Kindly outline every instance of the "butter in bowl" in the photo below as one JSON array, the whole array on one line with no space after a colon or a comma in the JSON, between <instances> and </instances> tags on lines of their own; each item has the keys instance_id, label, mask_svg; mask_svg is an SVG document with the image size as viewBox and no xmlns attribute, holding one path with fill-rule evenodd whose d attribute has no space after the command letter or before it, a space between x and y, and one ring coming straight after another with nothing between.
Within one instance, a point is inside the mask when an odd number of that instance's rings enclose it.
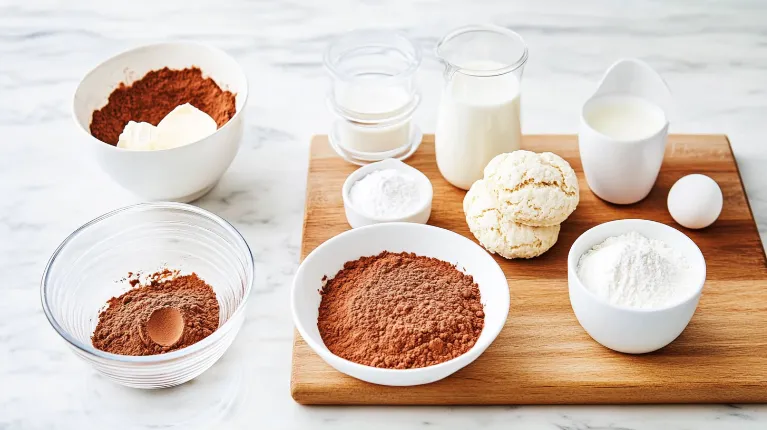
<instances>
[{"instance_id":1,"label":"butter in bowl","mask_svg":"<svg viewBox=\"0 0 767 430\"><path fill-rule=\"evenodd\" d=\"M109 59L87 74L75 93L73 109L75 122L87 135L87 148L96 158L103 169L120 185L144 199L188 202L201 197L213 188L236 156L243 133L243 110L247 102L248 88L245 73L233 58L217 48L195 43L164 43L145 46L125 52Z\"/></svg>"}]
</instances>

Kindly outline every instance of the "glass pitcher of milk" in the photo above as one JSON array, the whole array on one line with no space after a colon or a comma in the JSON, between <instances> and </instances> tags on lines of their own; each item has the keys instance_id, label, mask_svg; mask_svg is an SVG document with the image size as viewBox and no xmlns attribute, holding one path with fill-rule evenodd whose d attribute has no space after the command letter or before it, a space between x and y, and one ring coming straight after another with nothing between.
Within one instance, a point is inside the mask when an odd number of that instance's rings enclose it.
<instances>
[{"instance_id":1,"label":"glass pitcher of milk","mask_svg":"<svg viewBox=\"0 0 767 430\"><path fill-rule=\"evenodd\" d=\"M484 168L492 158L499 154L519 149L521 142L520 109L520 89L523 70L528 57L527 47L520 35L506 28L490 25L462 27L446 35L437 45L436 55L445 65L444 77L445 82L438 114L435 140L437 165L444 178L456 187L467 189L477 180L482 179Z\"/></svg>"}]
</instances>

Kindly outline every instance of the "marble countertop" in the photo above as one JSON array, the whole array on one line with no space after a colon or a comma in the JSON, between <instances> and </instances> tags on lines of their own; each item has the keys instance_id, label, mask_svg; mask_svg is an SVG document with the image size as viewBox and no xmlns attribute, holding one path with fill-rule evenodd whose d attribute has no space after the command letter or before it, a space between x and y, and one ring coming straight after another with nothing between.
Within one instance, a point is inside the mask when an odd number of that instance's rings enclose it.
<instances>
[{"instance_id":1,"label":"marble countertop","mask_svg":"<svg viewBox=\"0 0 767 430\"><path fill-rule=\"evenodd\" d=\"M605 70L616 58L636 56L647 61L666 78L680 107L672 132L729 134L763 239L767 233L767 153L763 144L767 129L767 4L759 1L648 1L627 3L604 0L568 1L531 1L343 0L328 2L301 0L226 1L180 0L113 2L3 0L0 4L0 137L0 268L0 429L141 428L429 428L499 428L513 425L530 429L650 429L767 428L767 405L543 407L304 407L293 403L289 393L289 370L293 331L288 303L290 282L298 262L309 136L327 132L331 117L323 103L327 84L320 53L333 36L352 28L373 27L401 30L422 46L427 55L418 74L425 96L416 118L425 132L433 131L442 69L430 53L439 36L463 24L491 22L517 30L526 38L531 52L523 83L523 128L525 133L575 133L578 109ZM251 86L244 146L219 185L197 204L230 220L250 242L262 279L256 284L245 324L233 347L215 367L193 382L174 389L148 392L125 389L107 382L75 357L47 323L40 306L39 282L45 263L55 248L75 228L106 211L140 201L111 181L94 162L70 116L73 91L89 68L117 52L141 44L169 40L194 40L215 44L232 54L247 70Z\"/></svg>"}]
</instances>

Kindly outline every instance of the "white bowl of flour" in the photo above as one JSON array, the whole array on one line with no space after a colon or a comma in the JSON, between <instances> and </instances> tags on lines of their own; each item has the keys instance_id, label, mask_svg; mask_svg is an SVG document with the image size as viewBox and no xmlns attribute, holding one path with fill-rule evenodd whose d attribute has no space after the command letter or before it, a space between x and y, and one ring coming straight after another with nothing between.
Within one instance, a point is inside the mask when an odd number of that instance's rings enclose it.
<instances>
[{"instance_id":1,"label":"white bowl of flour","mask_svg":"<svg viewBox=\"0 0 767 430\"><path fill-rule=\"evenodd\" d=\"M580 324L594 340L606 347L620 352L636 354L651 352L666 346L679 336L689 323L696 309L706 277L706 265L701 251L691 239L679 231L664 224L648 220L628 219L604 223L584 232L572 245L568 257L568 280L571 305Z\"/></svg>"},{"instance_id":2,"label":"white bowl of flour","mask_svg":"<svg viewBox=\"0 0 767 430\"><path fill-rule=\"evenodd\" d=\"M342 194L347 220L352 228L387 222L407 222L425 224L430 217L433 197L433 189L430 181L422 172L397 159L386 159L360 168L348 176L342 188Z\"/></svg>"}]
</instances>

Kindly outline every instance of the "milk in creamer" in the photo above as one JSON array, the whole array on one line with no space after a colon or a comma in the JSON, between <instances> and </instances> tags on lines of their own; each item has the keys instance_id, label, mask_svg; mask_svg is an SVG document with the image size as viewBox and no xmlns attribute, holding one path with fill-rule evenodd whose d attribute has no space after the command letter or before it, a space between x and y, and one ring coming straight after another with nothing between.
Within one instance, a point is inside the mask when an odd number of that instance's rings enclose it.
<instances>
[{"instance_id":1,"label":"milk in creamer","mask_svg":"<svg viewBox=\"0 0 767 430\"><path fill-rule=\"evenodd\" d=\"M643 98L631 95L605 95L592 100L583 113L585 122L596 131L612 139L623 141L633 141L647 138L659 132L666 124L666 119L664 111L653 103Z\"/></svg>"}]
</instances>

